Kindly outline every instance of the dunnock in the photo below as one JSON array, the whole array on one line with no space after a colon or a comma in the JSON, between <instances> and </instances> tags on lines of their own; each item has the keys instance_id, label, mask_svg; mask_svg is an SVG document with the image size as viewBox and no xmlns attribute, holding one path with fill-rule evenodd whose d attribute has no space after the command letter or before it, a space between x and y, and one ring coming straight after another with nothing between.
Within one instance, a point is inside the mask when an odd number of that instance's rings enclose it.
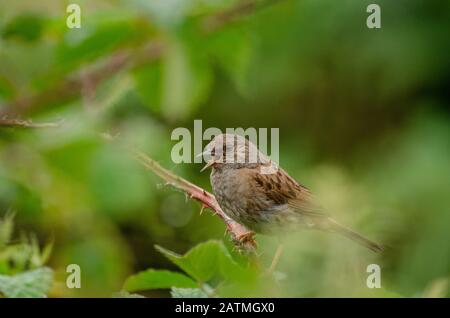
<instances>
[{"instance_id":1,"label":"dunnock","mask_svg":"<svg viewBox=\"0 0 450 318\"><path fill-rule=\"evenodd\" d=\"M236 221L246 226L253 231L261 233L271 234L298 228L309 228L338 233L347 237L376 252L381 252L383 247L350 229L340 224L323 212L321 208L315 203L309 190L297 182L282 169L274 165L269 158L259 151L257 147L244 137L232 134L222 134L215 137L206 147L202 154L208 163L201 171L211 166L212 170L210 178L214 194L220 206L225 213Z\"/></svg>"}]
</instances>

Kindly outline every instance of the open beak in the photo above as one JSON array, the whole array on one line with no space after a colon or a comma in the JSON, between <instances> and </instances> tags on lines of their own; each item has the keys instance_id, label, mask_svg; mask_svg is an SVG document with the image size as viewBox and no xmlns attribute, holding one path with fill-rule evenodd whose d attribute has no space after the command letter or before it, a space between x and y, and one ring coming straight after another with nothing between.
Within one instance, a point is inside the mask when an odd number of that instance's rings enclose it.
<instances>
[{"instance_id":1,"label":"open beak","mask_svg":"<svg viewBox=\"0 0 450 318\"><path fill-rule=\"evenodd\" d=\"M196 158L201 157L206 153L204 152L202 152L200 153L195 156Z\"/></svg>"},{"instance_id":2,"label":"open beak","mask_svg":"<svg viewBox=\"0 0 450 318\"><path fill-rule=\"evenodd\" d=\"M207 169L212 166L215 162L215 160L211 159L211 160L207 162L207 164L199 171L201 172L205 171ZM206 151L204 152L199 153L201 154L196 155L196 157L202 157L206 152Z\"/></svg>"},{"instance_id":3,"label":"open beak","mask_svg":"<svg viewBox=\"0 0 450 318\"><path fill-rule=\"evenodd\" d=\"M211 160L199 171L202 172L204 171L213 165L215 164L215 160Z\"/></svg>"}]
</instances>

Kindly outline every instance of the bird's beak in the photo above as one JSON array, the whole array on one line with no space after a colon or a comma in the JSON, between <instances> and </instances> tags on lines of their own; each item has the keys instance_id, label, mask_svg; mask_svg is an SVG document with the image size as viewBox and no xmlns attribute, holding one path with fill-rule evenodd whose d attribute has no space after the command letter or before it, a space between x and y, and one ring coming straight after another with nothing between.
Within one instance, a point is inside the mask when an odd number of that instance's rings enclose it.
<instances>
[{"instance_id":1,"label":"bird's beak","mask_svg":"<svg viewBox=\"0 0 450 318\"><path fill-rule=\"evenodd\" d=\"M198 154L197 153L196 158L201 157L203 156L205 152L202 152Z\"/></svg>"},{"instance_id":2,"label":"bird's beak","mask_svg":"<svg viewBox=\"0 0 450 318\"><path fill-rule=\"evenodd\" d=\"M215 160L211 160L199 171L202 172L204 171L216 163Z\"/></svg>"}]
</instances>

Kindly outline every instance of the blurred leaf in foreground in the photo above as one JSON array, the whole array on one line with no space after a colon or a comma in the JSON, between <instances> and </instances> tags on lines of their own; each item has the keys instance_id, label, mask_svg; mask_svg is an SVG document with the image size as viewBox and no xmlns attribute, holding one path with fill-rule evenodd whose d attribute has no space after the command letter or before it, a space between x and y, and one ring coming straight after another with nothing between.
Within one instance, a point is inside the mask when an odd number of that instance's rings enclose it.
<instances>
[{"instance_id":1,"label":"blurred leaf in foreground","mask_svg":"<svg viewBox=\"0 0 450 318\"><path fill-rule=\"evenodd\" d=\"M207 298L208 296L205 292L200 289L196 288L177 288L175 287L171 289L171 294L172 298Z\"/></svg>"},{"instance_id":2,"label":"blurred leaf in foreground","mask_svg":"<svg viewBox=\"0 0 450 318\"><path fill-rule=\"evenodd\" d=\"M183 255L179 255L173 252L156 245L157 250L162 253L170 260L199 282L202 283L206 282L218 276L234 281L239 281L247 279L253 276L251 272L240 266L234 261L223 243L224 242L212 240L200 244L193 248Z\"/></svg>"},{"instance_id":3,"label":"blurred leaf in foreground","mask_svg":"<svg viewBox=\"0 0 450 318\"><path fill-rule=\"evenodd\" d=\"M5 39L15 38L27 41L33 41L39 39L43 29L44 23L43 19L40 16L27 14L18 16L8 23L3 31L1 35Z\"/></svg>"},{"instance_id":4,"label":"blurred leaf in foreground","mask_svg":"<svg viewBox=\"0 0 450 318\"><path fill-rule=\"evenodd\" d=\"M112 298L145 298L145 297L138 294L128 293L130 292L124 291L122 289L122 291L115 293L112 296Z\"/></svg>"},{"instance_id":5,"label":"blurred leaf in foreground","mask_svg":"<svg viewBox=\"0 0 450 318\"><path fill-rule=\"evenodd\" d=\"M192 279L188 277L183 274L169 271L165 270L159 270L149 269L129 277L126 281L124 285L124 290L131 292L136 291L176 287L193 288L198 286Z\"/></svg>"},{"instance_id":6,"label":"blurred leaf in foreground","mask_svg":"<svg viewBox=\"0 0 450 318\"><path fill-rule=\"evenodd\" d=\"M45 297L51 287L53 280L53 271L46 267L11 276L4 275L0 275L0 292L10 298L40 298Z\"/></svg>"}]
</instances>

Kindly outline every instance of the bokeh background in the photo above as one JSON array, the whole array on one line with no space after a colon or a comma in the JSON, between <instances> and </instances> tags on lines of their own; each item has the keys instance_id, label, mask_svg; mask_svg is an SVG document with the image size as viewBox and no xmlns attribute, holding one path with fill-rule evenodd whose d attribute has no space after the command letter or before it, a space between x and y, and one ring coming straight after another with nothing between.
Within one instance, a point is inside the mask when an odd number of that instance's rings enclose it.
<instances>
[{"instance_id":1,"label":"bokeh background","mask_svg":"<svg viewBox=\"0 0 450 318\"><path fill-rule=\"evenodd\" d=\"M449 297L450 259L450 183L449 58L450 2L417 0L377 1L381 8L382 29L368 29L366 6L374 1L291 0L269 1L198 0L112 0L76 1L81 7L81 29L68 29L66 24L68 0L17 1L0 1L0 119L31 119L35 123L60 123L54 128L0 127L0 216L14 210L14 242L33 233L35 245L54 244L46 264L56 272L50 297L108 296L120 289L127 276L148 268L179 270L154 248L154 243L181 254L201 242L211 239L224 240L234 255L222 222L208 211L199 216L200 207L144 169L121 148L99 139L98 132L107 132L140 149L172 171L210 191L208 173L200 173L201 164L173 164L170 155L174 143L169 136L175 127L193 128L193 119L201 119L204 127L280 128L280 164L294 177L311 189L335 218L390 248L380 256L327 233L302 232L285 238L286 249L276 270L277 284L261 282L229 291L234 296L340 297ZM271 237L257 236L263 266L268 266L279 240ZM82 267L82 289L65 288L66 266L74 262ZM382 289L373 290L366 288L366 267L373 262L382 267ZM31 269L33 261L13 270L0 266L2 273ZM146 293L150 296L169 296L167 289Z\"/></svg>"}]
</instances>

